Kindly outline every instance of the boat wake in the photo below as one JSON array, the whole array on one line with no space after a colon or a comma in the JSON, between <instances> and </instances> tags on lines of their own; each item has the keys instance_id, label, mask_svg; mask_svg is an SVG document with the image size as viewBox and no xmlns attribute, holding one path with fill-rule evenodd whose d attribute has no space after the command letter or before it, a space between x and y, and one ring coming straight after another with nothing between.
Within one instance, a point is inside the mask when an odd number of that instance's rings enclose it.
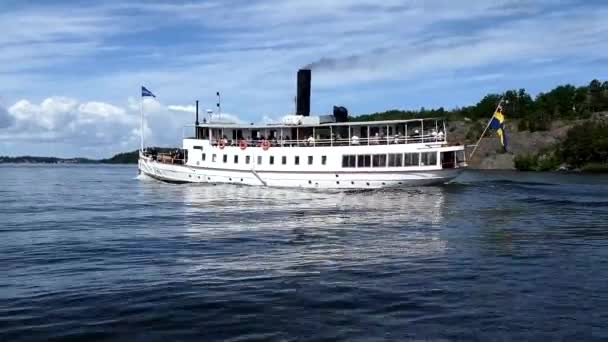
<instances>
[{"instance_id":1,"label":"boat wake","mask_svg":"<svg viewBox=\"0 0 608 342\"><path fill-rule=\"evenodd\" d=\"M143 173L141 173L134 178L134 179L142 181L156 181L151 177Z\"/></svg>"}]
</instances>

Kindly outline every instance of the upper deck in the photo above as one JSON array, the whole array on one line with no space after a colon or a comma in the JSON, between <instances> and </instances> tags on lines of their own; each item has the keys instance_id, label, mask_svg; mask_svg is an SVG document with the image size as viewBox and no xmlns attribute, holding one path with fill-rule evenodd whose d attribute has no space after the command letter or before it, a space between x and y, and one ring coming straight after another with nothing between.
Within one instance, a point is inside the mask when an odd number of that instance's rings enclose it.
<instances>
[{"instance_id":1,"label":"upper deck","mask_svg":"<svg viewBox=\"0 0 608 342\"><path fill-rule=\"evenodd\" d=\"M298 124L282 123L276 123L261 125L251 125L223 123L205 123L195 126L186 126L194 130L196 136L183 138L209 140L213 144L222 144L235 146L243 142L251 146L256 146L266 141L274 147L313 146L339 146L426 143L447 143L447 134L445 120L438 118L420 119L401 120L310 123L303 122Z\"/></svg>"}]
</instances>

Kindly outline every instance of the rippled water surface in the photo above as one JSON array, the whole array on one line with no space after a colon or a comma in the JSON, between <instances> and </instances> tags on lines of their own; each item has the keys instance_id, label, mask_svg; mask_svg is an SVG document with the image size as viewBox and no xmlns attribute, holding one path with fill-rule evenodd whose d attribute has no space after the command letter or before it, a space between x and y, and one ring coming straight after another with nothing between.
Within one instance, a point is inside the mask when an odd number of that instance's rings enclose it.
<instances>
[{"instance_id":1,"label":"rippled water surface","mask_svg":"<svg viewBox=\"0 0 608 342\"><path fill-rule=\"evenodd\" d=\"M452 185L377 192L333 193L231 186L173 185L137 179L135 166L0 166L0 341L66 339L89 341L98 339L149 340L337 340L360 341L393 340L608 340L608 176L466 172Z\"/></svg>"}]
</instances>

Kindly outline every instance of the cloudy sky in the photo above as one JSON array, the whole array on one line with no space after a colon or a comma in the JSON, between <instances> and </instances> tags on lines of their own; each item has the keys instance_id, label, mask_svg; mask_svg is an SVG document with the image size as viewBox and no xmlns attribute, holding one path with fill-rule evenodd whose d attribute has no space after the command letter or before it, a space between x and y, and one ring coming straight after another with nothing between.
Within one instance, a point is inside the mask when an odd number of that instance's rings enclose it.
<instances>
[{"instance_id":1,"label":"cloudy sky","mask_svg":"<svg viewBox=\"0 0 608 342\"><path fill-rule=\"evenodd\" d=\"M334 104L346 106L353 115L395 108L446 107L473 104L486 93L524 87L534 94L562 83L585 84L593 78L608 79L608 5L607 1L541 0L360 0L275 0L146 1L142 0L72 1L39 1L1 0L0 11L0 155L42 155L104 157L139 147L139 86L144 85L157 95L157 100L145 101L147 142L156 145L180 145L183 125L192 123L191 105L199 98L202 110L215 107L215 91L222 92L222 110L250 123L293 113L296 69L308 65L313 67L312 112L327 114Z\"/></svg>"}]
</instances>

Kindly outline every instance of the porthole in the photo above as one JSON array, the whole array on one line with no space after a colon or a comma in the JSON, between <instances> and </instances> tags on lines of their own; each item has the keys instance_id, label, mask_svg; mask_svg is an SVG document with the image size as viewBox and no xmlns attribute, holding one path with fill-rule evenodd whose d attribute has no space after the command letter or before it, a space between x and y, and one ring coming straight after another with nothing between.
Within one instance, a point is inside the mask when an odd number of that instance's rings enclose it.
<instances>
[{"instance_id":1,"label":"porthole","mask_svg":"<svg viewBox=\"0 0 608 342\"><path fill-rule=\"evenodd\" d=\"M334 176L339 177L339 175L337 174Z\"/></svg>"},{"instance_id":2,"label":"porthole","mask_svg":"<svg viewBox=\"0 0 608 342\"><path fill-rule=\"evenodd\" d=\"M351 184L354 185L356 183L353 181L351 181Z\"/></svg>"},{"instance_id":3,"label":"porthole","mask_svg":"<svg viewBox=\"0 0 608 342\"><path fill-rule=\"evenodd\" d=\"M308 184L312 184L312 181L310 180L309 179Z\"/></svg>"},{"instance_id":4,"label":"porthole","mask_svg":"<svg viewBox=\"0 0 608 342\"><path fill-rule=\"evenodd\" d=\"M402 185L402 182L398 182L399 185Z\"/></svg>"},{"instance_id":5,"label":"porthole","mask_svg":"<svg viewBox=\"0 0 608 342\"><path fill-rule=\"evenodd\" d=\"M382 182L382 185L385 185L385 182Z\"/></svg>"},{"instance_id":6,"label":"porthole","mask_svg":"<svg viewBox=\"0 0 608 342\"><path fill-rule=\"evenodd\" d=\"M371 184L368 182L365 184L368 186Z\"/></svg>"},{"instance_id":7,"label":"porthole","mask_svg":"<svg viewBox=\"0 0 608 342\"><path fill-rule=\"evenodd\" d=\"M243 178L241 178L240 181L243 182Z\"/></svg>"},{"instance_id":8,"label":"porthole","mask_svg":"<svg viewBox=\"0 0 608 342\"><path fill-rule=\"evenodd\" d=\"M232 178L229 178L229 181L232 181Z\"/></svg>"},{"instance_id":9,"label":"porthole","mask_svg":"<svg viewBox=\"0 0 608 342\"><path fill-rule=\"evenodd\" d=\"M189 175L187 176L190 178L193 176Z\"/></svg>"},{"instance_id":10,"label":"porthole","mask_svg":"<svg viewBox=\"0 0 608 342\"><path fill-rule=\"evenodd\" d=\"M206 178L209 180L212 178L208 177Z\"/></svg>"},{"instance_id":11,"label":"porthole","mask_svg":"<svg viewBox=\"0 0 608 342\"><path fill-rule=\"evenodd\" d=\"M338 181L336 181L336 184L340 184L340 182Z\"/></svg>"}]
</instances>

